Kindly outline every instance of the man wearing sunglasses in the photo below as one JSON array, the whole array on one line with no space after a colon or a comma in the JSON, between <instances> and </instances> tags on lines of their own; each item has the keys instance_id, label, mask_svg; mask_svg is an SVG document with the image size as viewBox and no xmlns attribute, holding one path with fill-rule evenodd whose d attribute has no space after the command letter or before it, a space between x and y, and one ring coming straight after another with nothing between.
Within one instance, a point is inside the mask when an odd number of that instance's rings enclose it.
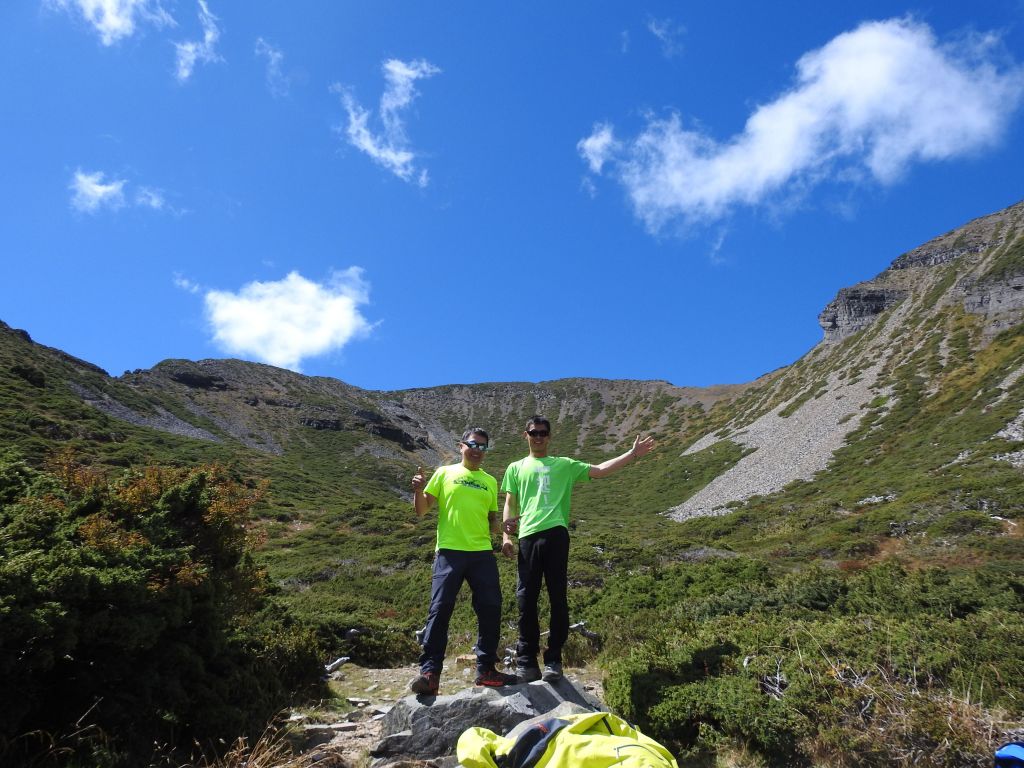
<instances>
[{"instance_id":1,"label":"man wearing sunglasses","mask_svg":"<svg viewBox=\"0 0 1024 768\"><path fill-rule=\"evenodd\" d=\"M460 442L461 462L437 468L428 481L421 467L412 479L415 512L420 516L426 514L436 502L439 507L436 552L432 577L431 598L420 661L421 673L409 685L415 694L436 695L448 640L449 623L462 582L468 582L472 593L472 603L478 622L476 685L495 687L516 683L515 676L500 673L495 668L500 631L501 596L497 566L493 552L492 535L499 533L496 479L479 468L490 445L488 435L482 428L474 427L464 433Z\"/></svg>"},{"instance_id":2,"label":"man wearing sunglasses","mask_svg":"<svg viewBox=\"0 0 1024 768\"><path fill-rule=\"evenodd\" d=\"M516 650L519 681L528 682L542 678L550 683L562 678L562 648L568 637L569 617L567 598L567 571L569 548L568 527L572 488L577 483L611 475L654 448L654 438L637 436L630 451L597 465L591 465L574 459L548 456L551 431L550 422L542 416L534 416L528 420L525 435L530 455L508 466L500 489L506 493L503 517L503 552L510 554L513 546L510 535L519 530L517 599L519 611L519 636ZM546 586L551 608L548 643L543 655L544 669L542 674L538 664L540 634L538 616L538 601L542 580Z\"/></svg>"}]
</instances>

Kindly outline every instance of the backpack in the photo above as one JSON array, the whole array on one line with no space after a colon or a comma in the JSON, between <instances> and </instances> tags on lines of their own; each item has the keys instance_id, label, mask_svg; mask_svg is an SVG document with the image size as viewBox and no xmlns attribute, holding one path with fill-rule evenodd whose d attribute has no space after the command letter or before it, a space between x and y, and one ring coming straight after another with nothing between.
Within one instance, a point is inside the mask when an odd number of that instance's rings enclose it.
<instances>
[{"instance_id":1,"label":"backpack","mask_svg":"<svg viewBox=\"0 0 1024 768\"><path fill-rule=\"evenodd\" d=\"M663 746L613 714L597 712L552 718L535 723L514 740L502 737L486 729L478 727L470 728L460 736L457 746L457 756L460 764L466 768L607 768L614 765L623 768L678 768L675 759Z\"/></svg>"},{"instance_id":2,"label":"backpack","mask_svg":"<svg viewBox=\"0 0 1024 768\"><path fill-rule=\"evenodd\" d=\"M994 768L1024 768L1024 742L1011 742L998 749L995 753Z\"/></svg>"}]
</instances>

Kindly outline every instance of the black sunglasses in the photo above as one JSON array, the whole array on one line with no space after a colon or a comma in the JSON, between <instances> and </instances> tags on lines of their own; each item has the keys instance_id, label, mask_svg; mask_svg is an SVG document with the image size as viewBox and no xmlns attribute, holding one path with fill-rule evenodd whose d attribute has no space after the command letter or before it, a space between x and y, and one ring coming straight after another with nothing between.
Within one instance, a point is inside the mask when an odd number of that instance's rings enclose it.
<instances>
[{"instance_id":1,"label":"black sunglasses","mask_svg":"<svg viewBox=\"0 0 1024 768\"><path fill-rule=\"evenodd\" d=\"M530 437L546 437L550 435L550 430L539 430L535 429L533 430L528 430L527 433Z\"/></svg>"},{"instance_id":2,"label":"black sunglasses","mask_svg":"<svg viewBox=\"0 0 1024 768\"><path fill-rule=\"evenodd\" d=\"M468 448L482 451L486 451L489 449L489 445L486 443L479 443L476 441L471 439L469 440L462 441Z\"/></svg>"}]
</instances>

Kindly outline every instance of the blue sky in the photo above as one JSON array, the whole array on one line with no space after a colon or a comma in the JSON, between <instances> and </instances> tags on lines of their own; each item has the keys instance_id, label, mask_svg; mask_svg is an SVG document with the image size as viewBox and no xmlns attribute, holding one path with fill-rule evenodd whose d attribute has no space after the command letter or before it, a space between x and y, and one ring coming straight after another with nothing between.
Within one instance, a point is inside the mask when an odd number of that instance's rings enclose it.
<instances>
[{"instance_id":1,"label":"blue sky","mask_svg":"<svg viewBox=\"0 0 1024 768\"><path fill-rule=\"evenodd\" d=\"M169 358L240 357L380 390L485 381L536 381L574 376L663 380L697 386L747 381L795 360L822 338L816 317L840 288L873 277L901 253L941 233L1024 198L1024 1L911 5L890 2L534 3L294 2L199 0L19 0L0 8L0 100L1 320L116 375Z\"/></svg>"}]
</instances>

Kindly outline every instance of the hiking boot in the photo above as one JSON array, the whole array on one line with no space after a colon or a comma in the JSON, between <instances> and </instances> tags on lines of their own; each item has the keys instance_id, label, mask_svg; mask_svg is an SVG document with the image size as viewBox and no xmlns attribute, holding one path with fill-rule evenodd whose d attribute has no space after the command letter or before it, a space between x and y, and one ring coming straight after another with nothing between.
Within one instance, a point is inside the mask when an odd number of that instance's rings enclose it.
<instances>
[{"instance_id":1,"label":"hiking boot","mask_svg":"<svg viewBox=\"0 0 1024 768\"><path fill-rule=\"evenodd\" d=\"M494 687L501 687L507 685L513 685L518 683L518 678L514 675L504 674L492 668L487 670L480 672L476 678L475 685L479 686Z\"/></svg>"},{"instance_id":2,"label":"hiking boot","mask_svg":"<svg viewBox=\"0 0 1024 768\"><path fill-rule=\"evenodd\" d=\"M527 666L525 667L517 667L517 675L521 683L530 683L541 679L541 671L539 667L535 666Z\"/></svg>"},{"instance_id":3,"label":"hiking boot","mask_svg":"<svg viewBox=\"0 0 1024 768\"><path fill-rule=\"evenodd\" d=\"M409 690L418 695L426 695L437 696L439 688L439 674L434 672L423 672L411 681L409 685Z\"/></svg>"},{"instance_id":4,"label":"hiking boot","mask_svg":"<svg viewBox=\"0 0 1024 768\"><path fill-rule=\"evenodd\" d=\"M546 682L556 682L562 679L563 673L562 664L557 662L545 663L541 679Z\"/></svg>"}]
</instances>

